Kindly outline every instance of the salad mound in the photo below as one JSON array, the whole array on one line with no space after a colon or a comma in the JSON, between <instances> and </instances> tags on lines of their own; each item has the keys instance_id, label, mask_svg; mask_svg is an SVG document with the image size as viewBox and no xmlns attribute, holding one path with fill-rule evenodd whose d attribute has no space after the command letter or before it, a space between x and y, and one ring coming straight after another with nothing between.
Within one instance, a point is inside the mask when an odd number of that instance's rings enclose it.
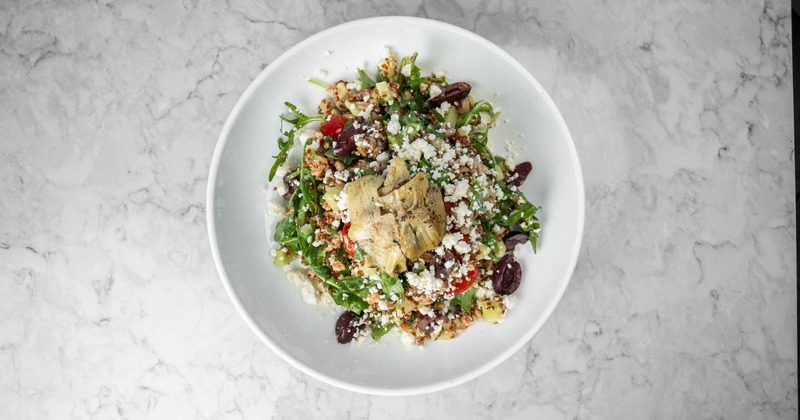
<instances>
[{"instance_id":1,"label":"salad mound","mask_svg":"<svg viewBox=\"0 0 800 420\"><path fill-rule=\"evenodd\" d=\"M514 165L513 159L494 156L488 146L488 133L500 114L488 101L473 99L469 82L450 83L441 72L422 77L416 53L398 60L388 49L373 76L358 68L358 79L329 84L313 81L326 89L328 96L320 101L316 115L307 115L287 101L290 115L280 117L286 129L278 140L279 150L268 176L288 204L269 203L273 213L284 216L275 226L274 264L287 267L289 280L299 285L305 302L337 305L345 310L334 327L338 342L344 343L370 336L376 341L392 329L398 330L404 342L422 344L429 339L447 340L456 337L478 319L499 323L513 303L510 297L520 285L522 272L514 248L529 241L535 253L540 227L536 213L541 209L529 202L519 188L533 169L529 161ZM291 163L290 155L296 143L301 147L299 162Z\"/></svg>"}]
</instances>

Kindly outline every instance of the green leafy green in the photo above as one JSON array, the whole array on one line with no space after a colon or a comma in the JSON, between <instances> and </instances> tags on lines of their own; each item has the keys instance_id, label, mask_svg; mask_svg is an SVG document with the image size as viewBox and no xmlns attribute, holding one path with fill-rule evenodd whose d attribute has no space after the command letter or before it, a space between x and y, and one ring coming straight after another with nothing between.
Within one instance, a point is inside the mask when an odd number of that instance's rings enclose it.
<instances>
[{"instance_id":1,"label":"green leafy green","mask_svg":"<svg viewBox=\"0 0 800 420\"><path fill-rule=\"evenodd\" d=\"M460 294L455 296L452 300L453 304L454 303L466 311L470 311L475 303L475 295L477 288L472 287L464 292Z\"/></svg>"},{"instance_id":2,"label":"green leafy green","mask_svg":"<svg viewBox=\"0 0 800 420\"><path fill-rule=\"evenodd\" d=\"M357 248L354 254L354 256L353 258L357 261L362 261L365 259L366 255L365 251L361 248Z\"/></svg>"},{"instance_id":3,"label":"green leafy green","mask_svg":"<svg viewBox=\"0 0 800 420\"><path fill-rule=\"evenodd\" d=\"M375 87L376 83L367 75L365 71L359 68L357 70L360 77L360 82L361 80L362 87L367 88L365 87L371 88Z\"/></svg>"},{"instance_id":4,"label":"green leafy green","mask_svg":"<svg viewBox=\"0 0 800 420\"><path fill-rule=\"evenodd\" d=\"M337 280L329 278L326 282L332 289L330 294L335 303L358 314L370 306L365 300L369 293L368 289L363 278L357 277L344 277Z\"/></svg>"},{"instance_id":5,"label":"green leafy green","mask_svg":"<svg viewBox=\"0 0 800 420\"><path fill-rule=\"evenodd\" d=\"M393 277L385 272L381 272L380 275L381 284L381 288L385 296L390 299L394 296L396 296L398 301L402 301L404 294L404 288L402 282L399 278Z\"/></svg>"},{"instance_id":6,"label":"green leafy green","mask_svg":"<svg viewBox=\"0 0 800 420\"><path fill-rule=\"evenodd\" d=\"M387 323L381 325L373 326L372 331L372 338L376 341L380 340L381 337L385 335L393 328L394 324L392 323Z\"/></svg>"},{"instance_id":7,"label":"green leafy green","mask_svg":"<svg viewBox=\"0 0 800 420\"><path fill-rule=\"evenodd\" d=\"M333 149L329 149L325 152L325 156L333 159L342 161L344 164L349 166L350 164L358 159L359 158L353 155L339 156L338 156L333 153Z\"/></svg>"}]
</instances>

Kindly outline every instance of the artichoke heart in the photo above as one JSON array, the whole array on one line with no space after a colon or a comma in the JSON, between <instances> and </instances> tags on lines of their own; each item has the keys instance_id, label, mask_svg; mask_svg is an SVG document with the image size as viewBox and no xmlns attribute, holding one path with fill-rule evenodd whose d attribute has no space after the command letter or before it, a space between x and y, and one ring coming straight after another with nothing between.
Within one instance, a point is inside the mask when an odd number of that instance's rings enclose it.
<instances>
[{"instance_id":1,"label":"artichoke heart","mask_svg":"<svg viewBox=\"0 0 800 420\"><path fill-rule=\"evenodd\" d=\"M429 183L425 174L421 172L409 180L410 176L403 160L398 158L391 162L386 179L372 175L362 177L347 186L347 206L351 225L348 236L370 256L374 259L379 268L389 274L395 274L407 271L406 258L415 261L422 254L438 246L444 235L446 218L441 191L435 184Z\"/></svg>"}]
</instances>

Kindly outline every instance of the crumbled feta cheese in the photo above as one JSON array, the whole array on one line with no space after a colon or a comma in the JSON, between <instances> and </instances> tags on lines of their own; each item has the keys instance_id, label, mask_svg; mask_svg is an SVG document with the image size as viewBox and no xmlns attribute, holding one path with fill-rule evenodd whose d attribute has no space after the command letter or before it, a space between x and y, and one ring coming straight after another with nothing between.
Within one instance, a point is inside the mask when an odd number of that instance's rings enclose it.
<instances>
[{"instance_id":1,"label":"crumbled feta cheese","mask_svg":"<svg viewBox=\"0 0 800 420\"><path fill-rule=\"evenodd\" d=\"M400 338L402 343L407 347L418 347L416 340L414 335L410 333L404 331L400 331Z\"/></svg>"},{"instance_id":2,"label":"crumbled feta cheese","mask_svg":"<svg viewBox=\"0 0 800 420\"><path fill-rule=\"evenodd\" d=\"M411 75L411 64L407 64L401 68L401 74L405 76L406 77L410 77Z\"/></svg>"},{"instance_id":3,"label":"crumbled feta cheese","mask_svg":"<svg viewBox=\"0 0 800 420\"><path fill-rule=\"evenodd\" d=\"M388 161L390 156L389 155L387 152L381 152L376 158L377 161L381 163L384 163Z\"/></svg>"},{"instance_id":4,"label":"crumbled feta cheese","mask_svg":"<svg viewBox=\"0 0 800 420\"><path fill-rule=\"evenodd\" d=\"M429 160L436 156L436 150L431 144L426 141L422 139L418 139L409 145L410 147L419 151L419 154ZM420 158L416 158L415 161L419 161ZM418 155L415 151L414 156Z\"/></svg>"},{"instance_id":5,"label":"crumbled feta cheese","mask_svg":"<svg viewBox=\"0 0 800 420\"><path fill-rule=\"evenodd\" d=\"M282 196L288 193L288 187L284 181L282 176L280 177L276 177L274 181L273 181L275 184L275 188L277 193Z\"/></svg>"},{"instance_id":6,"label":"crumbled feta cheese","mask_svg":"<svg viewBox=\"0 0 800 420\"><path fill-rule=\"evenodd\" d=\"M320 69L317 69L316 73L317 77L322 78L328 77L327 76L328 73L324 70Z\"/></svg>"},{"instance_id":7,"label":"crumbled feta cheese","mask_svg":"<svg viewBox=\"0 0 800 420\"><path fill-rule=\"evenodd\" d=\"M442 89L437 85L434 84L429 87L430 97L431 98L433 98L441 94L442 93Z\"/></svg>"},{"instance_id":8,"label":"crumbled feta cheese","mask_svg":"<svg viewBox=\"0 0 800 420\"><path fill-rule=\"evenodd\" d=\"M456 226L463 226L468 224L468 217L472 215L472 212L466 204L462 200L457 207L453 207L452 212L453 218L455 222Z\"/></svg>"},{"instance_id":9,"label":"crumbled feta cheese","mask_svg":"<svg viewBox=\"0 0 800 420\"><path fill-rule=\"evenodd\" d=\"M453 201L457 201L458 200L466 197L469 191L470 183L468 179L461 178L455 185L455 187L452 193Z\"/></svg>"},{"instance_id":10,"label":"crumbled feta cheese","mask_svg":"<svg viewBox=\"0 0 800 420\"><path fill-rule=\"evenodd\" d=\"M439 70L435 72L434 71L434 76L438 78L443 78L445 76L445 72L443 70Z\"/></svg>"},{"instance_id":11,"label":"crumbled feta cheese","mask_svg":"<svg viewBox=\"0 0 800 420\"><path fill-rule=\"evenodd\" d=\"M422 271L418 274L411 272L406 272L406 278L409 284L415 287L419 290L424 293L438 292L443 288L444 282L438 278L428 269Z\"/></svg>"},{"instance_id":12,"label":"crumbled feta cheese","mask_svg":"<svg viewBox=\"0 0 800 420\"><path fill-rule=\"evenodd\" d=\"M297 139L301 145L305 143L306 141L310 139L315 138L316 131L312 129L306 128L299 132L297 136Z\"/></svg>"},{"instance_id":13,"label":"crumbled feta cheese","mask_svg":"<svg viewBox=\"0 0 800 420\"><path fill-rule=\"evenodd\" d=\"M285 210L285 206L281 203L275 201L277 200L271 200L267 202L267 211L268 215L272 216L276 216L284 214Z\"/></svg>"},{"instance_id":14,"label":"crumbled feta cheese","mask_svg":"<svg viewBox=\"0 0 800 420\"><path fill-rule=\"evenodd\" d=\"M374 104L370 103L365 110L364 110L357 116L364 118L365 120L369 120L372 112L374 108Z\"/></svg>"},{"instance_id":15,"label":"crumbled feta cheese","mask_svg":"<svg viewBox=\"0 0 800 420\"><path fill-rule=\"evenodd\" d=\"M276 178L280 178L282 179L289 171L289 166L288 162L284 162L284 164L280 165L276 170L275 176Z\"/></svg>"},{"instance_id":16,"label":"crumbled feta cheese","mask_svg":"<svg viewBox=\"0 0 800 420\"><path fill-rule=\"evenodd\" d=\"M448 102L443 102L437 109L438 112L443 115L450 109L452 105Z\"/></svg>"},{"instance_id":17,"label":"crumbled feta cheese","mask_svg":"<svg viewBox=\"0 0 800 420\"><path fill-rule=\"evenodd\" d=\"M462 240L460 240L455 244L454 249L457 252L461 254L467 254L470 252L471 248L469 244Z\"/></svg>"},{"instance_id":18,"label":"crumbled feta cheese","mask_svg":"<svg viewBox=\"0 0 800 420\"><path fill-rule=\"evenodd\" d=\"M461 234L459 233L449 233L443 236L441 244L446 248L453 248L458 242L461 238Z\"/></svg>"},{"instance_id":19,"label":"crumbled feta cheese","mask_svg":"<svg viewBox=\"0 0 800 420\"><path fill-rule=\"evenodd\" d=\"M387 46L385 46L381 48L381 58L387 58L391 56L391 49Z\"/></svg>"},{"instance_id":20,"label":"crumbled feta cheese","mask_svg":"<svg viewBox=\"0 0 800 420\"><path fill-rule=\"evenodd\" d=\"M297 269L290 269L286 274L287 280L296 286L300 290L302 298L305 303L310 305L335 306L335 304L332 300L327 292L315 281L307 276L305 271Z\"/></svg>"},{"instance_id":21,"label":"crumbled feta cheese","mask_svg":"<svg viewBox=\"0 0 800 420\"><path fill-rule=\"evenodd\" d=\"M347 187L344 187L338 194L334 195L334 199L337 203L337 207L343 212L348 209L348 200Z\"/></svg>"},{"instance_id":22,"label":"crumbled feta cheese","mask_svg":"<svg viewBox=\"0 0 800 420\"><path fill-rule=\"evenodd\" d=\"M480 285L476 289L475 297L479 300L482 300L491 298L495 296L495 293L490 283L489 287L483 286L485 285Z\"/></svg>"},{"instance_id":23,"label":"crumbled feta cheese","mask_svg":"<svg viewBox=\"0 0 800 420\"><path fill-rule=\"evenodd\" d=\"M399 115L395 113L390 117L390 121L387 124L386 129L388 133L393 134L397 134L400 130L402 128L399 122Z\"/></svg>"}]
</instances>

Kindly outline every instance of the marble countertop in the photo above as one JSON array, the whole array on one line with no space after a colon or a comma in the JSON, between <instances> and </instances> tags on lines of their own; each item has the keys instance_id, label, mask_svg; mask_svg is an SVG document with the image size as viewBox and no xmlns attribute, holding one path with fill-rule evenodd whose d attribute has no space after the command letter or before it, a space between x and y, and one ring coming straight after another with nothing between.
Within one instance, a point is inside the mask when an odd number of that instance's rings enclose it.
<instances>
[{"instance_id":1,"label":"marble countertop","mask_svg":"<svg viewBox=\"0 0 800 420\"><path fill-rule=\"evenodd\" d=\"M100 0L77 2L0 2L0 418L310 418L397 419L420 418L665 418L794 418L798 416L796 246L790 21L790 1L682 2L629 2L612 5L569 1L527 6L507 1L396 2L388 5L355 2L158 0L141 2ZM373 397L339 390L300 373L263 345L239 317L219 281L210 254L205 222L205 192L209 164L218 134L235 101L259 71L290 46L320 30L353 19L387 14L421 16L446 21L476 32L506 49L539 79L561 109L575 140L585 176L587 205L585 239L573 280L553 316L527 346L483 377L447 391L406 398Z\"/></svg>"}]
</instances>

